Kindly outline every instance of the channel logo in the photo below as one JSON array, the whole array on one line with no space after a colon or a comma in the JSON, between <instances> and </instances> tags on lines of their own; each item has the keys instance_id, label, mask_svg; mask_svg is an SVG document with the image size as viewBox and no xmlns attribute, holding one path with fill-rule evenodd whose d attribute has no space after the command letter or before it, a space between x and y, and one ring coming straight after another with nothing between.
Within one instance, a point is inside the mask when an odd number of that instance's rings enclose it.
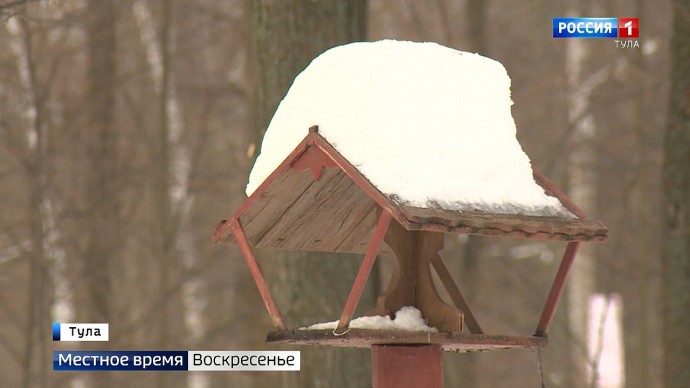
<instances>
[{"instance_id":1,"label":"channel logo","mask_svg":"<svg viewBox=\"0 0 690 388\"><path fill-rule=\"evenodd\" d=\"M639 18L619 18L618 21L619 38L639 38Z\"/></svg>"},{"instance_id":2,"label":"channel logo","mask_svg":"<svg viewBox=\"0 0 690 388\"><path fill-rule=\"evenodd\" d=\"M553 38L639 38L639 18L553 18Z\"/></svg>"}]
</instances>

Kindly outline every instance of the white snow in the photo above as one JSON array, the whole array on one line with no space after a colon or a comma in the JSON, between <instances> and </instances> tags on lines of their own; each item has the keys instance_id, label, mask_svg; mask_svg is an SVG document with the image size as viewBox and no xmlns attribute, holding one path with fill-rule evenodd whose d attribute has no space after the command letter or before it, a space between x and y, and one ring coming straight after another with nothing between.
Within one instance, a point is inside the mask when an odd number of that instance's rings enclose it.
<instances>
[{"instance_id":1,"label":"white snow","mask_svg":"<svg viewBox=\"0 0 690 388\"><path fill-rule=\"evenodd\" d=\"M439 207L450 210L478 210L503 214L556 215L573 217L556 198L548 196L533 180L529 159L516 139L516 127L511 113L510 80L502 63L476 54L459 51L433 43L386 41L353 43L333 48L318 56L295 80L276 112L265 134L261 152L250 175L247 191L249 196L307 135L309 126L319 125L319 133L383 193L400 203L421 207Z\"/></svg>"},{"instance_id":2,"label":"white snow","mask_svg":"<svg viewBox=\"0 0 690 388\"><path fill-rule=\"evenodd\" d=\"M362 329L393 330L432 332L439 332L436 328L431 327L427 325L420 311L414 307L410 306L404 306L395 313L395 319L391 320L389 316L367 316L354 319L350 322L349 328ZM307 327L300 328L300 330L332 330L336 328L339 321L331 321L333 322L319 323Z\"/></svg>"}]
</instances>

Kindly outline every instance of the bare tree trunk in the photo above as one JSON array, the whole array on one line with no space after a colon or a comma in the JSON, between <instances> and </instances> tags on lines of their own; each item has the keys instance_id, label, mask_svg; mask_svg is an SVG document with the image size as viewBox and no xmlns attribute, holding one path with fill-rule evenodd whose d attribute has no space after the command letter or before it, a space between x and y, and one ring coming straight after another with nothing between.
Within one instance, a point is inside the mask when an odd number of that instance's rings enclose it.
<instances>
[{"instance_id":1,"label":"bare tree trunk","mask_svg":"<svg viewBox=\"0 0 690 388\"><path fill-rule=\"evenodd\" d=\"M18 72L24 88L31 101L27 101L27 111L24 115L28 118L27 144L30 151L27 162L31 166L33 171L27 171L26 177L30 195L29 207L27 211L30 222L29 226L31 246L28 291L27 325L25 334L24 353L22 363L22 386L27 388L35 385L40 386L45 386L45 381L34 376L36 350L40 354L41 349L36 349L38 343L42 342L41 337L36 335L42 321L41 317L44 312L46 295L44 286L45 276L45 256L43 248L43 234L40 213L40 205L44 196L44 159L41 151L44 145L44 139L40 130L42 115L36 102L35 93L35 65L32 59L31 42L31 33L26 27L26 22L23 20L11 19L7 26L12 38L11 44L17 57Z\"/></svg>"},{"instance_id":2,"label":"bare tree trunk","mask_svg":"<svg viewBox=\"0 0 690 388\"><path fill-rule=\"evenodd\" d=\"M113 317L111 300L113 296L113 267L119 239L119 228L118 199L115 194L116 190L117 172L115 113L115 58L116 40L115 36L116 8L114 0L89 0L88 5L88 23L87 27L88 45L88 114L89 124L86 139L88 157L91 167L86 186L89 211L88 245L84 259L85 278L87 283L86 296L87 302L85 316L88 322L111 322ZM108 372L101 372L91 376L93 386L109 388L112 384L112 375ZM90 345L91 349L113 348L112 338L108 345L97 342Z\"/></svg>"},{"instance_id":3,"label":"bare tree trunk","mask_svg":"<svg viewBox=\"0 0 690 388\"><path fill-rule=\"evenodd\" d=\"M635 50L631 63L631 78L635 80L634 120L635 148L634 156L636 176L636 183L631 193L635 198L635 206L632 215L636 228L634 228L635 250L630 257L625 257L626 261L637 267L633 284L623 285L623 290L628 291L628 295L623 294L626 303L623 307L624 318L623 325L626 331L631 331L633 335L624 335L624 368L625 386L629 388L643 388L652 386L651 372L655 358L652 354L653 344L651 336L653 332L651 319L656 315L650 300L652 280L650 276L655 265L648 258L655 256L654 249L649 240L651 220L650 214L659 201L649 201L655 190L647 181L647 175L655 166L649 163L650 148L648 143L649 131L646 118L645 98L649 95L649 81L642 50ZM642 0L636 0L636 14L641 20L645 20L645 8ZM626 278L627 283L631 280Z\"/></svg>"},{"instance_id":4,"label":"bare tree trunk","mask_svg":"<svg viewBox=\"0 0 690 388\"><path fill-rule=\"evenodd\" d=\"M273 114L295 76L304 69L309 61L328 48L345 43L365 39L366 1L345 2L334 0L316 2L310 1L254 0L252 11L257 83L256 94L256 122L258 130L253 136L257 145ZM332 320L337 318L344 303L361 260L360 256L320 255L301 253L277 254L273 252L264 265L269 275L269 284L279 288L275 292L279 297L279 303L290 326L302 326L315 320ZM355 387L370 385L369 356L367 351L346 349L302 348L302 371L298 374L286 374L283 383L285 387ZM369 290L361 305L374 306L376 291Z\"/></svg>"},{"instance_id":5,"label":"bare tree trunk","mask_svg":"<svg viewBox=\"0 0 690 388\"><path fill-rule=\"evenodd\" d=\"M663 169L664 203L664 223L662 253L662 288L664 323L664 334L663 338L665 362L664 369L665 385L670 388L685 387L690 379L690 336L688 332L690 323L690 150L690 2L678 0L674 2L674 17L672 39L670 50L672 59L669 114L665 142L665 159Z\"/></svg>"},{"instance_id":6,"label":"bare tree trunk","mask_svg":"<svg viewBox=\"0 0 690 388\"><path fill-rule=\"evenodd\" d=\"M181 265L191 267L197 258L186 223L194 197L189 192L189 176L191 163L188 150L181 140L184 127L181 105L176 97L172 65L173 61L171 50L173 45L174 5L172 0L164 0L161 5L162 9L159 23L154 22L147 2L139 1L134 4L134 14L137 20L155 88L159 98L159 124L157 130L156 142L158 151L151 160L154 167L156 201L155 212L155 221L159 239L156 253L160 277L158 301L162 304L158 313L158 341L160 348L173 348L185 334L180 315L189 318L189 314L194 312L191 299L181 297L191 292L181 275ZM158 378L159 387L180 386L184 384L185 379L171 379L169 375L161 374ZM200 317L192 317L195 324L192 330L200 329ZM159 33L156 37L155 25L159 25Z\"/></svg>"},{"instance_id":7,"label":"bare tree trunk","mask_svg":"<svg viewBox=\"0 0 690 388\"><path fill-rule=\"evenodd\" d=\"M162 24L160 28L161 68L161 78L159 100L159 127L157 133L157 140L158 152L153 162L155 171L156 219L159 241L158 261L159 259L160 283L159 288L160 294L158 299L162 304L158 317L158 345L162 347L168 346L170 338L170 310L172 302L170 295L172 282L171 276L173 271L174 243L172 233L172 218L170 194L170 158L168 102L170 71L170 55L169 51L171 0L164 0L162 4ZM159 387L165 386L165 376L159 376L158 383Z\"/></svg>"},{"instance_id":8,"label":"bare tree trunk","mask_svg":"<svg viewBox=\"0 0 690 388\"><path fill-rule=\"evenodd\" d=\"M466 21L468 25L468 35L470 39L470 45L469 50L485 55L488 49L487 44L486 24L487 22L487 2L482 0L468 0L466 7Z\"/></svg>"},{"instance_id":9,"label":"bare tree trunk","mask_svg":"<svg viewBox=\"0 0 690 388\"><path fill-rule=\"evenodd\" d=\"M587 72L591 58L586 41L579 39L569 39L566 43L566 66L565 71L568 95L568 125L572 132L573 147L569 157L569 163L567 172L568 178L569 195L585 212L594 213L596 208L595 173L595 151L594 142L597 134L597 130L590 103L594 91L608 79L611 69L606 65L591 72ZM568 305L568 315L571 337L571 363L572 367L568 369L568 381L573 386L587 386L589 379L586 374L597 372L591 370L591 362L587 348L588 340L588 323L591 318L588 312L589 300L595 289L595 272L594 251L592 246L584 245L579 250L577 259L573 265L567 291ZM575 13L582 11L582 6L572 5L568 11Z\"/></svg>"},{"instance_id":10,"label":"bare tree trunk","mask_svg":"<svg viewBox=\"0 0 690 388\"><path fill-rule=\"evenodd\" d=\"M157 255L160 278L159 291L160 310L158 314L158 343L161 348L172 348L180 337L184 335L180 317L185 315L180 291L182 279L176 246L179 236L179 218L181 211L177 206L179 202L175 192L186 193L186 171L175 174L176 163L190 164L185 155L185 161L180 160L180 153L174 142L181 132L180 108L174 97L174 90L172 82L172 59L171 48L173 40L173 14L174 6L172 0L166 0L161 3L162 10L159 35L159 43L148 49L159 51L160 63L153 66L159 97L159 124L156 140L158 151L153 160L155 179L156 207L156 222L159 240ZM158 387L183 386L186 381L167 374L161 374L158 378ZM182 188L179 180L183 176Z\"/></svg>"},{"instance_id":11,"label":"bare tree trunk","mask_svg":"<svg viewBox=\"0 0 690 388\"><path fill-rule=\"evenodd\" d=\"M28 214L30 243L30 267L28 287L29 300L24 353L22 386L47 387L47 373L48 365L43 356L47 351L47 340L42 334L42 328L47 327L51 319L50 312L55 306L53 302L53 284L57 283L68 288L65 278L56 279L53 275L64 276L64 273L56 273L55 269L66 264L64 251L57 243L56 217L53 202L50 195L50 164L48 127L50 119L43 96L47 88L38 78L36 51L34 44L34 34L27 23L26 7L22 7L19 11L23 15L8 21L7 28L10 35L10 45L15 54L20 84L27 101L22 101L25 110L23 114L26 120L26 167L25 176L29 190ZM71 308L68 302L61 307ZM67 302L56 298L56 302Z\"/></svg>"}]
</instances>

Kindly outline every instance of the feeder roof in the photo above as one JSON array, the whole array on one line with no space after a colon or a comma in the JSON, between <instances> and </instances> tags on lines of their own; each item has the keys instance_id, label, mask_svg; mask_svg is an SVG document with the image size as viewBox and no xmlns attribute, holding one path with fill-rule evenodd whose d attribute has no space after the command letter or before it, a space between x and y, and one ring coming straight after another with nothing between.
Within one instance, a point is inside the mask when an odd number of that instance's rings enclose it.
<instances>
[{"instance_id":1,"label":"feeder roof","mask_svg":"<svg viewBox=\"0 0 690 388\"><path fill-rule=\"evenodd\" d=\"M371 238L377 219L376 212L386 208L405 229L527 238L586 241L606 239L607 228L600 223L591 221L562 193L533 167L517 140L515 124L511 114L510 79L501 63L479 55L457 51L434 43L388 41L355 43L334 48L317 57L296 79L275 114L265 134L261 152L251 173L247 190L249 198L235 215L253 246L285 249L363 253ZM214 234L215 241L234 239L226 225Z\"/></svg>"},{"instance_id":2,"label":"feeder roof","mask_svg":"<svg viewBox=\"0 0 690 388\"><path fill-rule=\"evenodd\" d=\"M500 214L481 211L450 210L402 204L382 193L353 165L317 132L314 126L309 134L244 203L233 217L240 222L250 244L258 248L353 253L364 253L373 235L378 211L387 211L406 229L438 232L570 241L601 241L606 238L608 230L603 224L591 221L561 192L535 168L533 176L537 183L551 197L557 199L573 216L534 216L519 214ZM214 235L214 242L235 241L228 222L219 226ZM385 244L380 251L387 254Z\"/></svg>"}]
</instances>

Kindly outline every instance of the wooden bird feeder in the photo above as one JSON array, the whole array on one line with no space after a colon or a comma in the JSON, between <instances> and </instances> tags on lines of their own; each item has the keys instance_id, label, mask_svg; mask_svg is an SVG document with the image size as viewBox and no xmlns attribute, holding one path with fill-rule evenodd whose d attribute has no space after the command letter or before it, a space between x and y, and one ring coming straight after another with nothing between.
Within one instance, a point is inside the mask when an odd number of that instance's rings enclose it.
<instances>
[{"instance_id":1,"label":"wooden bird feeder","mask_svg":"<svg viewBox=\"0 0 690 388\"><path fill-rule=\"evenodd\" d=\"M534 179L548 195L555 197L576 217L546 217L515 214L493 214L477 211L457 211L407 206L382 193L354 166L312 127L306 137L229 219L218 224L213 237L214 242L233 242L239 245L276 330L268 334L267 342L372 348L374 387L413 386L441 387L441 351L471 351L513 348L544 347L547 343L547 331L581 241L603 241L609 232L603 224L589 220L561 191L535 168L533 172ZM439 254L446 233L563 241L566 245L562 260L533 335L519 336L496 335L484 333ZM255 248L364 254L363 260L335 330L292 330L288 328L272 296L253 252ZM430 326L437 328L439 333L358 329L348 329L375 260L378 254L393 255L396 262L391 281L373 311L379 315L389 315L404 306L413 306L420 310ZM432 280L432 266L453 301L452 307L441 300ZM430 372L409 374L405 369Z\"/></svg>"}]
</instances>

